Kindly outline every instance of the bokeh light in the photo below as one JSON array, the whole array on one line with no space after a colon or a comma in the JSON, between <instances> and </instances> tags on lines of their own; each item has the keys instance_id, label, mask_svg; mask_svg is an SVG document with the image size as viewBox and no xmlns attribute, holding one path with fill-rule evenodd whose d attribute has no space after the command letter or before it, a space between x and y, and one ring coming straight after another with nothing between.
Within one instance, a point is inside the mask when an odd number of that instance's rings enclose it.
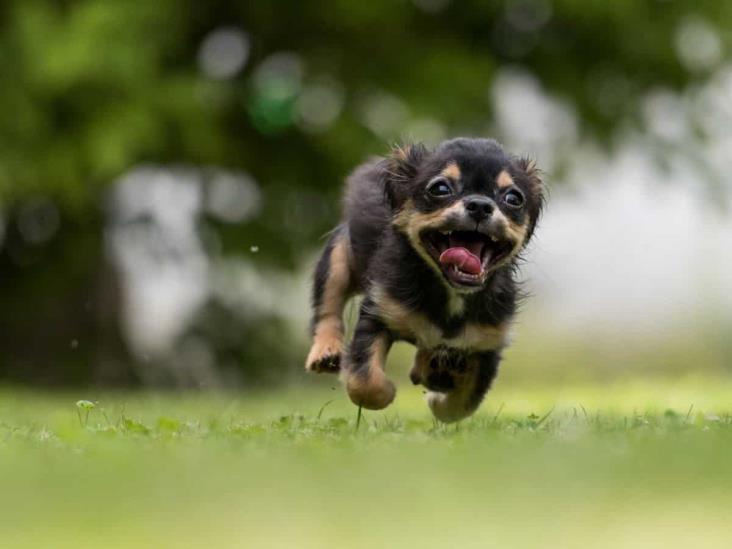
<instances>
[{"instance_id":1,"label":"bokeh light","mask_svg":"<svg viewBox=\"0 0 732 549\"><path fill-rule=\"evenodd\" d=\"M240 29L228 27L214 30L206 36L200 47L198 54L199 67L206 76L213 79L229 79L237 75L243 68L248 58L249 52L249 39L247 34Z\"/></svg>"}]
</instances>

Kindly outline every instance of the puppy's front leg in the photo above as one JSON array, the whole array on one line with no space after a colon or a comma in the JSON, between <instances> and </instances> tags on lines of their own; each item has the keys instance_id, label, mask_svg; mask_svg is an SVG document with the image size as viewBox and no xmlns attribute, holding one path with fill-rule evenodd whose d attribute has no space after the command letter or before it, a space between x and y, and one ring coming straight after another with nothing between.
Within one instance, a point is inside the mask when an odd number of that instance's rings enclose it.
<instances>
[{"instance_id":1,"label":"puppy's front leg","mask_svg":"<svg viewBox=\"0 0 732 549\"><path fill-rule=\"evenodd\" d=\"M333 232L319 260L314 274L313 295L313 305L314 309L312 322L313 340L312 346L306 360L306 370L314 372L337 372L340 368L343 343L343 321L342 316L345 304L352 291L351 271L348 236L345 227L341 226Z\"/></svg>"},{"instance_id":2,"label":"puppy's front leg","mask_svg":"<svg viewBox=\"0 0 732 549\"><path fill-rule=\"evenodd\" d=\"M344 379L349 396L353 403L368 409L377 410L387 407L394 400L396 389L392 381L387 378L384 371L385 360L392 343L392 337L385 325L378 316L373 313L373 302L367 297L362 304L354 334L348 351Z\"/></svg>"}]
</instances>

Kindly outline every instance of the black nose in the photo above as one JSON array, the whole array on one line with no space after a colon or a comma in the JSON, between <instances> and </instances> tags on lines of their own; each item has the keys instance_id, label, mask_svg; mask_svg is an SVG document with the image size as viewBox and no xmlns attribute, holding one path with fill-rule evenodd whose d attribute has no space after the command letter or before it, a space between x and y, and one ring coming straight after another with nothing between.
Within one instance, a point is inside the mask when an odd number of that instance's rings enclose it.
<instances>
[{"instance_id":1,"label":"black nose","mask_svg":"<svg viewBox=\"0 0 732 549\"><path fill-rule=\"evenodd\" d=\"M486 197L471 197L466 199L465 200L465 207L471 217L479 222L485 219L491 215L495 207L494 201Z\"/></svg>"}]
</instances>

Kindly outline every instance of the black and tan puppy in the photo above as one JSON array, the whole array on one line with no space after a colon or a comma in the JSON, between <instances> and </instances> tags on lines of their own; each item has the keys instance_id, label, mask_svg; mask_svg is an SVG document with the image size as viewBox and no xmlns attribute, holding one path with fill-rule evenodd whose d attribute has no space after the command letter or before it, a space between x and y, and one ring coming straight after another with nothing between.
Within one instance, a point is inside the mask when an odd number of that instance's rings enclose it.
<instances>
[{"instance_id":1,"label":"black and tan puppy","mask_svg":"<svg viewBox=\"0 0 732 549\"><path fill-rule=\"evenodd\" d=\"M533 161L507 155L496 141L485 139L457 138L430 150L418 144L395 149L389 158L376 159L361 166L347 180L343 221L332 233L316 268L313 295L313 343L305 367L315 372L341 371L351 401L368 409L381 409L391 404L397 390L384 373L385 358L393 341L406 340L418 347L410 378L428 389L428 403L434 415L443 422L455 421L474 413L493 381L516 307L517 291L514 275L517 257L531 237L543 204L543 185ZM342 313L347 299L358 292L364 294L352 342L345 346Z\"/></svg>"}]
</instances>

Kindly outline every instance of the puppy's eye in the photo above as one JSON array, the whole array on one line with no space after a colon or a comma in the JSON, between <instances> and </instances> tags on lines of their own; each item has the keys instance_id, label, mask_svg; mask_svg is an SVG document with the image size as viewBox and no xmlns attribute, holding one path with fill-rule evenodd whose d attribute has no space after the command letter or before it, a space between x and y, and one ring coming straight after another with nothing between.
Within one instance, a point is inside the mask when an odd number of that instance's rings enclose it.
<instances>
[{"instance_id":1,"label":"puppy's eye","mask_svg":"<svg viewBox=\"0 0 732 549\"><path fill-rule=\"evenodd\" d=\"M509 206L515 208L521 207L524 203L524 199L523 195L519 192L515 190L510 190L504 195L503 199L504 203Z\"/></svg>"},{"instance_id":2,"label":"puppy's eye","mask_svg":"<svg viewBox=\"0 0 732 549\"><path fill-rule=\"evenodd\" d=\"M427 187L427 192L431 195L435 197L445 197L451 195L453 191L449 183L446 179L442 178L437 178L429 183Z\"/></svg>"}]
</instances>

